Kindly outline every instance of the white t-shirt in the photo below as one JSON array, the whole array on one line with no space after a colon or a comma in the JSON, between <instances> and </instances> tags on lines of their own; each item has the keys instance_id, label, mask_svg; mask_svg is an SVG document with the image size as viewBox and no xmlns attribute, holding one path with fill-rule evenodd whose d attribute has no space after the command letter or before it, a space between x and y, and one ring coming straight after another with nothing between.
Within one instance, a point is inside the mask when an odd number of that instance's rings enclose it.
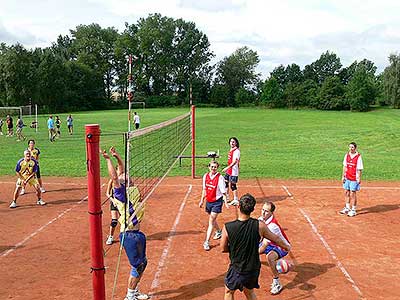
<instances>
[{"instance_id":1,"label":"white t-shirt","mask_svg":"<svg viewBox=\"0 0 400 300\"><path fill-rule=\"evenodd\" d=\"M239 176L239 169L240 155L240 151L238 147L233 153L233 156L232 161L237 161L237 162L232 168L232 172L231 176Z\"/></svg>"},{"instance_id":2,"label":"white t-shirt","mask_svg":"<svg viewBox=\"0 0 400 300\"><path fill-rule=\"evenodd\" d=\"M139 115L134 115L133 119L135 124L140 124L140 119Z\"/></svg>"},{"instance_id":3,"label":"white t-shirt","mask_svg":"<svg viewBox=\"0 0 400 300\"><path fill-rule=\"evenodd\" d=\"M220 175L218 179L218 186L216 190L216 199L218 199L222 197L224 192L225 194L226 192L226 187L225 183L224 176ZM207 173L203 175L203 183L202 181L203 190L207 189L206 188L205 182L206 180L206 175L209 173ZM216 175L211 175L210 173L210 178L213 179L214 179L217 174L220 174L218 173L214 174Z\"/></svg>"}]
</instances>

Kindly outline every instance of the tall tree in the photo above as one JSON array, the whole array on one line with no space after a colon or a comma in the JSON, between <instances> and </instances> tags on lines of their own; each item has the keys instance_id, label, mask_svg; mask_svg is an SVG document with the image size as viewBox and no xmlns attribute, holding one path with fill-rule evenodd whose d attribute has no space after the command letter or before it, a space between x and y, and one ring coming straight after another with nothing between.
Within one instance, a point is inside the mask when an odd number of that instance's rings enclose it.
<instances>
[{"instance_id":1,"label":"tall tree","mask_svg":"<svg viewBox=\"0 0 400 300\"><path fill-rule=\"evenodd\" d=\"M329 77L325 79L319 91L317 108L324 110L340 110L349 109L349 104L345 97L345 88L338 76L332 76L334 77Z\"/></svg>"},{"instance_id":2,"label":"tall tree","mask_svg":"<svg viewBox=\"0 0 400 300\"><path fill-rule=\"evenodd\" d=\"M369 105L375 102L377 91L375 85L375 78L370 72L365 65L361 64L357 68L347 87L346 95L350 105L350 109L357 111L366 111L369 109Z\"/></svg>"},{"instance_id":3,"label":"tall tree","mask_svg":"<svg viewBox=\"0 0 400 300\"><path fill-rule=\"evenodd\" d=\"M321 55L319 59L314 62L308 67L306 66L304 71L305 79L310 79L315 80L321 86L328 77L332 77L338 74L342 66L340 59L336 54L327 51Z\"/></svg>"},{"instance_id":4,"label":"tall tree","mask_svg":"<svg viewBox=\"0 0 400 300\"><path fill-rule=\"evenodd\" d=\"M255 90L257 84L259 80L260 74L255 70L260 60L256 52L246 47L238 48L233 54L224 58L218 65L216 74L218 83L226 85L229 93L228 106L235 106L234 98L237 91L241 88L246 88L249 90Z\"/></svg>"},{"instance_id":5,"label":"tall tree","mask_svg":"<svg viewBox=\"0 0 400 300\"><path fill-rule=\"evenodd\" d=\"M392 54L389 57L389 61L390 65L384 69L384 78L383 83L385 96L393 106L395 108L400 108L400 55Z\"/></svg>"}]
</instances>

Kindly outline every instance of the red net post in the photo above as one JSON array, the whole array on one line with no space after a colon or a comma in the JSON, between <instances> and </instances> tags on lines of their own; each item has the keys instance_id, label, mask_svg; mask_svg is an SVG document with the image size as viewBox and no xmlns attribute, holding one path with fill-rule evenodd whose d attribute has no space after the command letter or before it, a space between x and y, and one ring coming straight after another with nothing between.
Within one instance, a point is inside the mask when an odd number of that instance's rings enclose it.
<instances>
[{"instance_id":1,"label":"red net post","mask_svg":"<svg viewBox=\"0 0 400 300\"><path fill-rule=\"evenodd\" d=\"M193 104L191 107L191 126L192 144L192 178L195 178L196 175L195 174L195 137L195 107Z\"/></svg>"},{"instance_id":2,"label":"red net post","mask_svg":"<svg viewBox=\"0 0 400 300\"><path fill-rule=\"evenodd\" d=\"M102 217L101 198L100 175L100 156L99 152L100 128L98 124L85 125L86 133L86 150L87 156L88 200L89 225L90 235L91 265L92 275L93 297L94 300L105 300L105 282L104 277L105 271L103 254L102 231Z\"/></svg>"}]
</instances>

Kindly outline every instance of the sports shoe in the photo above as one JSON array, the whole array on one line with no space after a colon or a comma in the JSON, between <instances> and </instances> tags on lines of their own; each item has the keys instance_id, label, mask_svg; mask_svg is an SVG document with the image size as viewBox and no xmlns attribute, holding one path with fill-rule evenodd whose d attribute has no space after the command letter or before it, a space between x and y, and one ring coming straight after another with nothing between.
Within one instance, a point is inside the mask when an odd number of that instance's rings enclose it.
<instances>
[{"instance_id":1,"label":"sports shoe","mask_svg":"<svg viewBox=\"0 0 400 300\"><path fill-rule=\"evenodd\" d=\"M40 189L41 193L45 193L46 191L42 186Z\"/></svg>"},{"instance_id":2,"label":"sports shoe","mask_svg":"<svg viewBox=\"0 0 400 300\"><path fill-rule=\"evenodd\" d=\"M234 206L238 206L239 205L239 201L236 199L233 200L227 204Z\"/></svg>"},{"instance_id":3,"label":"sports shoe","mask_svg":"<svg viewBox=\"0 0 400 300\"><path fill-rule=\"evenodd\" d=\"M16 208L18 206L16 202L17 201L12 201L9 207L10 208Z\"/></svg>"},{"instance_id":4,"label":"sports shoe","mask_svg":"<svg viewBox=\"0 0 400 300\"><path fill-rule=\"evenodd\" d=\"M20 192L20 195L24 195L25 194L25 190L23 187Z\"/></svg>"},{"instance_id":5,"label":"sports shoe","mask_svg":"<svg viewBox=\"0 0 400 300\"><path fill-rule=\"evenodd\" d=\"M142 293L138 290L135 290L135 291L134 295L135 299L140 300L145 300L150 299L150 296L146 294Z\"/></svg>"},{"instance_id":6,"label":"sports shoe","mask_svg":"<svg viewBox=\"0 0 400 300\"><path fill-rule=\"evenodd\" d=\"M209 251L211 249L208 241L205 241L203 244L203 246L204 250Z\"/></svg>"},{"instance_id":7,"label":"sports shoe","mask_svg":"<svg viewBox=\"0 0 400 300\"><path fill-rule=\"evenodd\" d=\"M46 202L41 199L40 199L38 200L37 201L37 205L43 206L47 204Z\"/></svg>"},{"instance_id":8,"label":"sports shoe","mask_svg":"<svg viewBox=\"0 0 400 300\"><path fill-rule=\"evenodd\" d=\"M279 281L273 281L271 285L271 288L270 293L273 295L279 294L283 288Z\"/></svg>"},{"instance_id":9,"label":"sports shoe","mask_svg":"<svg viewBox=\"0 0 400 300\"><path fill-rule=\"evenodd\" d=\"M214 235L213 239L216 240L220 239L222 236L222 230L217 230Z\"/></svg>"},{"instance_id":10,"label":"sports shoe","mask_svg":"<svg viewBox=\"0 0 400 300\"><path fill-rule=\"evenodd\" d=\"M112 245L113 243L113 236L111 235L109 236L108 237L106 241L106 245Z\"/></svg>"},{"instance_id":11,"label":"sports shoe","mask_svg":"<svg viewBox=\"0 0 400 300\"><path fill-rule=\"evenodd\" d=\"M350 210L349 208L345 207L340 211L340 214L348 214Z\"/></svg>"},{"instance_id":12,"label":"sports shoe","mask_svg":"<svg viewBox=\"0 0 400 300\"><path fill-rule=\"evenodd\" d=\"M351 210L347 213L347 216L352 217L356 216L357 212L356 214L356 210L353 209Z\"/></svg>"}]
</instances>

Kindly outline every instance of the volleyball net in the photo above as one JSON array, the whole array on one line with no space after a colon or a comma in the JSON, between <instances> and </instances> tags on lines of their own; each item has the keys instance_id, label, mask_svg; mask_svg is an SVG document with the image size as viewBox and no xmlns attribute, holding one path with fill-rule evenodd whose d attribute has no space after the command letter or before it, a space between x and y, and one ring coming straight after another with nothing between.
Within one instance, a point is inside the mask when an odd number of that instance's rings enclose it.
<instances>
[{"instance_id":1,"label":"volleyball net","mask_svg":"<svg viewBox=\"0 0 400 300\"><path fill-rule=\"evenodd\" d=\"M126 133L125 138L125 161L127 177L131 179L129 185L133 185L139 190L142 201L146 201L161 181L168 173L172 168L175 163L193 141L194 125L194 107L191 112L185 114L159 124Z\"/></svg>"}]
</instances>

